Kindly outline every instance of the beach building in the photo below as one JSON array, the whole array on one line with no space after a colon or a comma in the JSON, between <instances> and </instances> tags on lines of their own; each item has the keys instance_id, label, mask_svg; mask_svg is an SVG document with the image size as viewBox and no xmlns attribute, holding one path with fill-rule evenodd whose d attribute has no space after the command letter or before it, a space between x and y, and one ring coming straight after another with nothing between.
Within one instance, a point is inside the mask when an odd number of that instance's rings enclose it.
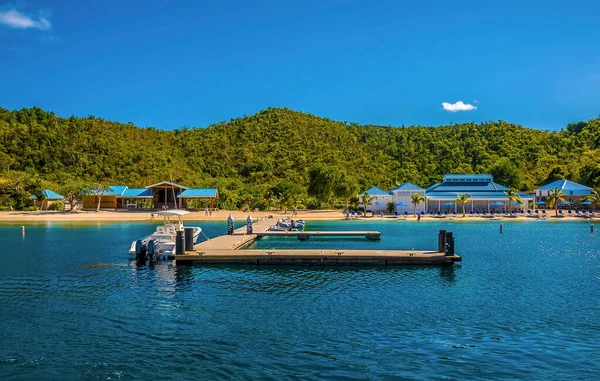
<instances>
[{"instance_id":1,"label":"beach building","mask_svg":"<svg viewBox=\"0 0 600 381\"><path fill-rule=\"evenodd\" d=\"M569 180L558 180L536 189L534 191L536 202L544 202L552 190L556 189L560 189L564 195L565 203L572 203L572 206L579 206L582 199L591 195L592 188L579 184Z\"/></svg>"},{"instance_id":2,"label":"beach building","mask_svg":"<svg viewBox=\"0 0 600 381\"><path fill-rule=\"evenodd\" d=\"M63 201L65 197L51 190L43 190L42 193L44 195L44 199L40 202L37 201L37 197L33 194L30 198L34 200L34 204L40 208L42 210L47 210L51 204L52 204L57 201Z\"/></svg>"},{"instance_id":3,"label":"beach building","mask_svg":"<svg viewBox=\"0 0 600 381\"><path fill-rule=\"evenodd\" d=\"M467 211L475 211L506 210L506 211L523 208L519 205L509 205L510 202L504 193L510 190L506 187L493 181L493 176L489 174L448 174L443 176L443 182L434 184L427 189L425 193L427 200L427 211L431 212L456 210L459 213L462 209L462 205L456 202L458 195L463 194L471 195L470 202L464 206ZM529 202L533 202L533 196L523 192L519 193L525 209Z\"/></svg>"},{"instance_id":4,"label":"beach building","mask_svg":"<svg viewBox=\"0 0 600 381\"><path fill-rule=\"evenodd\" d=\"M110 186L108 190L102 195L100 209L119 209L123 208L132 209L141 207L144 203L156 209L167 209L186 208L186 201L190 199L205 199L209 201L210 208L213 208L215 202L218 198L218 193L217 189L203 189L191 188L171 182L166 181L139 188L130 188L121 185L117 186ZM96 209L98 202L98 196L94 194L88 194L83 201L83 209ZM149 202L142 202L145 200L149 200Z\"/></svg>"},{"instance_id":5,"label":"beach building","mask_svg":"<svg viewBox=\"0 0 600 381\"><path fill-rule=\"evenodd\" d=\"M93 209L97 208L98 202L99 197L100 199L100 209L116 209L119 207L122 195L127 190L127 186L119 185L115 186L111 186L103 193L101 197L94 194L90 194L84 197L83 202L83 209Z\"/></svg>"},{"instance_id":6,"label":"beach building","mask_svg":"<svg viewBox=\"0 0 600 381\"><path fill-rule=\"evenodd\" d=\"M367 206L366 210L376 213L382 212L387 213L387 205L394 202L394 196L388 192L375 186L359 194L359 201L362 201L361 197L366 193L367 194L374 199L372 205ZM360 204L361 207L365 205Z\"/></svg>"},{"instance_id":7,"label":"beach building","mask_svg":"<svg viewBox=\"0 0 600 381\"><path fill-rule=\"evenodd\" d=\"M397 186L389 191L390 194L393 195L393 201L396 207L396 212L402 215L405 211L409 213L414 213L414 206L411 201L411 197L416 193L426 197L426 190L422 188L417 185L410 182L406 182ZM417 205L416 212L419 213L426 210L426 202Z\"/></svg>"}]
</instances>

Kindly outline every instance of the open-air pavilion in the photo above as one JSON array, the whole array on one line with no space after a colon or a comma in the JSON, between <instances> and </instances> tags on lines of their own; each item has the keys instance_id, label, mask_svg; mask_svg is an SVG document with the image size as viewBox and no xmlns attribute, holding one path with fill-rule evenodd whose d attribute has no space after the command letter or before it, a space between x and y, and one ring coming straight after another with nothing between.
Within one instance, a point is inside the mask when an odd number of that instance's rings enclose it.
<instances>
[{"instance_id":1,"label":"open-air pavilion","mask_svg":"<svg viewBox=\"0 0 600 381\"><path fill-rule=\"evenodd\" d=\"M433 185L426 190L427 204L427 209L429 212L446 211L462 212L462 205L455 200L462 194L466 194L471 196L468 203L464 205L466 211L504 211L517 210L523 207L519 204L512 206L505 193L510 189L494 182L492 175L486 174L482 175L468 174L450 174L444 176L442 183L438 183ZM520 192L519 195L524 205L533 200L533 196Z\"/></svg>"}]
</instances>

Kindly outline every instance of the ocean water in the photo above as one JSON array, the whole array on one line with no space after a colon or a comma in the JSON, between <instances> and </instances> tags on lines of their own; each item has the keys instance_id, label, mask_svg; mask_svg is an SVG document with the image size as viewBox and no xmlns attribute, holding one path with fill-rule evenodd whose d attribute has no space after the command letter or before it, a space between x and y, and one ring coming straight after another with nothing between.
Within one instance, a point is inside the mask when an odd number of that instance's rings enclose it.
<instances>
[{"instance_id":1,"label":"ocean water","mask_svg":"<svg viewBox=\"0 0 600 381\"><path fill-rule=\"evenodd\" d=\"M344 268L222 266L137 266L126 259L130 241L149 232L153 226L145 223L39 224L27 225L25 237L21 237L19 224L0 224L0 380L138 379L167 380L230 379L302 380L307 379L353 380L451 379L598 379L600 368L600 230L590 234L589 221L503 221L504 233L499 233L499 222L422 221L351 222L308 222L310 230L381 230L382 241L317 239L301 242L294 239L263 239L255 245L260 248L398 248L435 249L438 229L454 231L457 251L464 261L453 267ZM210 237L225 233L226 223L199 223Z\"/></svg>"}]
</instances>

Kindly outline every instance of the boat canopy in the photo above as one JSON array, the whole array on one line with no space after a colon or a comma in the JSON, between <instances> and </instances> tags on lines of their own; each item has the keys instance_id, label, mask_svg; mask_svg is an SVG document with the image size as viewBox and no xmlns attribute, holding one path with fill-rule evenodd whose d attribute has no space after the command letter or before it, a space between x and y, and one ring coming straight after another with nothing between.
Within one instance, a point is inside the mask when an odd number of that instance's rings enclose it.
<instances>
[{"instance_id":1,"label":"boat canopy","mask_svg":"<svg viewBox=\"0 0 600 381\"><path fill-rule=\"evenodd\" d=\"M158 215L163 216L177 215L182 216L190 213L189 211L176 209L174 210L169 210L161 211L157 212Z\"/></svg>"}]
</instances>

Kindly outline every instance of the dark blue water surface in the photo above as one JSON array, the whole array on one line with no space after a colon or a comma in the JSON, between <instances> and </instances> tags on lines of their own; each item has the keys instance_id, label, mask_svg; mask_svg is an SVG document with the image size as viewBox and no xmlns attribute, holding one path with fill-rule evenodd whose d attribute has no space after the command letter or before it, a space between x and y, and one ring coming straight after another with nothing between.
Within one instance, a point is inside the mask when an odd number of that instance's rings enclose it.
<instances>
[{"instance_id":1,"label":"dark blue water surface","mask_svg":"<svg viewBox=\"0 0 600 381\"><path fill-rule=\"evenodd\" d=\"M19 225L0 225L0 379L120 379L192 380L203 379L503 379L597 379L600 367L600 230L590 234L589 223L558 221L504 222L504 234L498 234L499 222L420 222L309 222L310 230L381 230L382 241L313 239L302 243L294 239L263 239L255 247L374 249L435 249L437 231L441 228L455 232L457 250L464 262L453 267L356 268L263 267L137 266L126 259L130 241L148 233L154 226L146 223L28 224L25 237L21 237ZM210 237L226 232L225 223L200 223Z\"/></svg>"}]
</instances>

